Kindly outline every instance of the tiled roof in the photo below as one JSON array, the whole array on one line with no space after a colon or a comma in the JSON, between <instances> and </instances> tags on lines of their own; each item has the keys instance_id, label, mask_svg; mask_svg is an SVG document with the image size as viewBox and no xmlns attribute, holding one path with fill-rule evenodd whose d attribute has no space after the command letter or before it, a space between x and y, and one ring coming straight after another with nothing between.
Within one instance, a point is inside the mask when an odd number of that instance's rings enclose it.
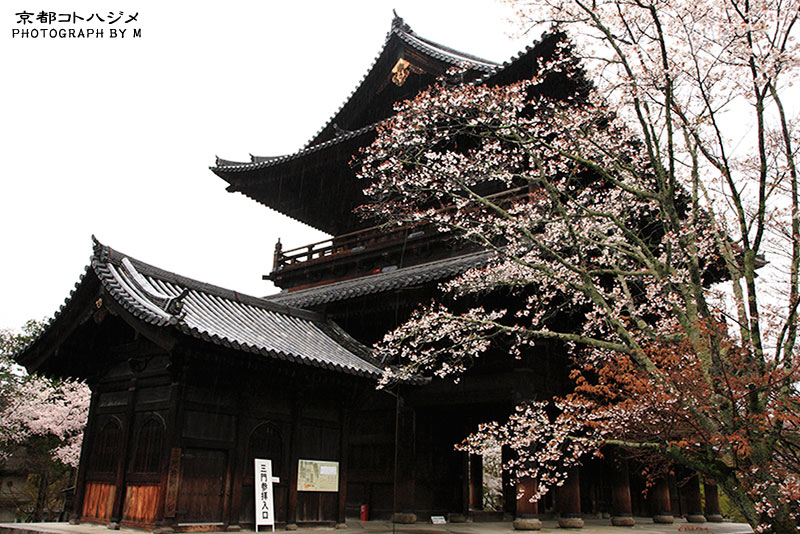
<instances>
[{"instance_id":1,"label":"tiled roof","mask_svg":"<svg viewBox=\"0 0 800 534\"><path fill-rule=\"evenodd\" d=\"M211 169L229 172L243 172L278 165L339 144L343 142L360 136L375 129L381 123L374 123L353 131L344 132L332 139L300 150L300 151L288 155L267 157L259 156L251 156L251 162L235 162L216 157L216 166Z\"/></svg>"},{"instance_id":2,"label":"tiled roof","mask_svg":"<svg viewBox=\"0 0 800 534\"><path fill-rule=\"evenodd\" d=\"M89 275L96 275L106 296L110 296L121 306L139 320L158 327L169 328L214 344L249 353L261 354L266 357L362 376L377 377L382 371L373 363L369 350L349 336L334 323L315 313L297 309L190 279L158 268L125 255L95 241L94 252L90 266L76 288L76 293ZM59 319L58 313L40 336L44 335ZM20 353L21 358L35 343L35 341ZM59 313L69 306L68 300Z\"/></svg>"},{"instance_id":3,"label":"tiled roof","mask_svg":"<svg viewBox=\"0 0 800 534\"><path fill-rule=\"evenodd\" d=\"M479 252L399 269L394 271L375 274L355 279L346 280L312 288L291 292L286 292L266 297L270 302L299 307L312 307L322 304L340 301L415 285L454 277L474 267L485 265L491 254L487 252Z\"/></svg>"},{"instance_id":4,"label":"tiled roof","mask_svg":"<svg viewBox=\"0 0 800 534\"><path fill-rule=\"evenodd\" d=\"M485 84L531 54L544 39L528 46L501 64L496 63L468 54L453 49L418 36L399 16L394 18L391 29L386 38L386 44L392 36L396 35L405 43L429 56L454 65L465 63L472 69L482 73L479 77L468 83L472 85ZM309 143L302 149L292 154L277 156L251 156L251 162L237 162L216 157L215 165L210 169L228 172L243 172L278 165L339 144L374 130L389 119L385 119L353 131L342 131L335 137L327 141L313 145ZM373 64L339 109L314 136L313 140L334 120L342 109L358 90L378 61L383 51L375 58Z\"/></svg>"},{"instance_id":5,"label":"tiled roof","mask_svg":"<svg viewBox=\"0 0 800 534\"><path fill-rule=\"evenodd\" d=\"M414 33L407 25L403 25L403 30L395 30L394 25L392 30L406 43L427 55L453 65L460 65L465 64L471 69L489 73L494 72L498 66L497 63L469 54L461 52L451 48L421 37Z\"/></svg>"},{"instance_id":6,"label":"tiled roof","mask_svg":"<svg viewBox=\"0 0 800 534\"><path fill-rule=\"evenodd\" d=\"M422 53L449 64L456 65L466 64L468 68L482 72L491 72L497 67L496 63L464 53L422 38L414 33L408 24L394 12L394 17L389 31L385 39L383 48L376 56L372 64L354 89L328 121L316 132L306 145L306 147L310 146L321 133L333 123L348 103L364 84L389 47L389 43L395 36L405 43Z\"/></svg>"},{"instance_id":7,"label":"tiled roof","mask_svg":"<svg viewBox=\"0 0 800 534\"><path fill-rule=\"evenodd\" d=\"M497 63L450 48L419 36L399 17L395 15L391 28L386 37L384 46L375 58L372 64L356 87L345 100L340 107L306 145L303 149L295 153L282 156L271 156L267 157L251 156L251 162L237 162L217 158L216 164L211 170L229 171L247 171L281 164L287 161L298 158L358 136L375 128L378 123L369 125L354 131L342 132L334 138L322 143L312 144L319 134L329 127L349 101L361 87L384 53L391 39L395 36L409 46L430 57L452 65L466 65L469 69L487 74L494 72L498 66Z\"/></svg>"}]
</instances>

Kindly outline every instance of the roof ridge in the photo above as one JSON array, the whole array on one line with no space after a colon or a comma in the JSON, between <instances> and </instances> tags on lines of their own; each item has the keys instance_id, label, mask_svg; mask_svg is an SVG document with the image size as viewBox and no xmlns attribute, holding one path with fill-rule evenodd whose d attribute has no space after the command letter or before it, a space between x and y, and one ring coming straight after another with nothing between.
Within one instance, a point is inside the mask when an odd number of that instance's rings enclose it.
<instances>
[{"instance_id":1,"label":"roof ridge","mask_svg":"<svg viewBox=\"0 0 800 534\"><path fill-rule=\"evenodd\" d=\"M359 82L358 86L350 93L345 101L329 119L302 148L290 154L272 157L251 157L252 162L235 162L217 157L216 166L210 166L211 170L241 171L254 170L284 163L350 139L375 128L379 125L390 120L393 116L372 123L356 130L348 131L330 139L311 146L310 142L327 128L361 85L383 52L382 49L373 62L368 71ZM501 74L532 51L546 40L552 33L548 30L538 39L502 63L494 63L494 68L473 80L465 83L476 86L487 83L493 78ZM403 28L403 33L408 35L430 46L435 46L452 51L463 56L469 55L431 41L416 34L400 17L396 16L392 23L392 29L387 33L386 42L393 33L398 33L397 27ZM476 57L478 61L488 61Z\"/></svg>"},{"instance_id":2,"label":"roof ridge","mask_svg":"<svg viewBox=\"0 0 800 534\"><path fill-rule=\"evenodd\" d=\"M200 340L239 351L372 379L381 375L381 369L367 348L350 336L333 322L320 314L270 302L186 278L142 262L102 244L93 235L93 252L90 265L57 313L31 343L15 354L15 359L29 369L62 376L86 378L94 371L85 366L72 375L73 370L63 358L51 358L57 353L61 336L71 336L86 319L104 306L117 306L141 324L172 329ZM153 342L168 351L179 339L168 336ZM186 297L178 311L169 303L181 302L182 295Z\"/></svg>"},{"instance_id":3,"label":"roof ridge","mask_svg":"<svg viewBox=\"0 0 800 534\"><path fill-rule=\"evenodd\" d=\"M92 257L92 267L100 279L104 281L104 276L97 272L99 264L107 263L119 267L124 267L123 261L127 259L139 273L154 276L183 287L187 287L229 300L251 305L267 310L317 322L327 322L328 320L323 314L299 308L272 302L263 298L243 293L204 282L166 270L145 262L100 243L93 235L94 253Z\"/></svg>"},{"instance_id":4,"label":"roof ridge","mask_svg":"<svg viewBox=\"0 0 800 534\"><path fill-rule=\"evenodd\" d=\"M358 82L356 86L347 96L343 102L316 133L309 139L303 147L305 149L313 147L312 143L320 134L328 128L351 99L354 94L359 90L381 57L387 49L387 45L393 35L398 35L399 38L408 43L408 40L403 38L404 35L410 36L426 45L433 56L446 61L446 58L435 50L437 48L444 52L457 55L466 60L480 63L490 66L498 64L439 44L416 34L406 22L393 9L393 19L390 28L384 40L383 47L375 57L365 73Z\"/></svg>"},{"instance_id":5,"label":"roof ridge","mask_svg":"<svg viewBox=\"0 0 800 534\"><path fill-rule=\"evenodd\" d=\"M386 50L392 35L399 29L406 28L411 29L393 9L394 17L392 21L390 29L387 33L383 43L382 47L358 82L353 90L347 95L345 99L328 119L313 135L303 146L300 151L308 149L321 144L312 145L312 143L335 119L363 84Z\"/></svg>"},{"instance_id":6,"label":"roof ridge","mask_svg":"<svg viewBox=\"0 0 800 534\"><path fill-rule=\"evenodd\" d=\"M556 36L558 31L557 26L554 26L542 33L538 39L534 39L533 42L503 62L492 72L488 72L472 81L471 83L477 85L488 83L492 78L500 75L512 66L545 42L548 39Z\"/></svg>"},{"instance_id":7,"label":"roof ridge","mask_svg":"<svg viewBox=\"0 0 800 534\"><path fill-rule=\"evenodd\" d=\"M408 31L403 33L421 42L428 47L434 49L438 49L454 56L456 59L461 58L471 62L484 64L488 67L495 68L501 64L472 54L467 53L439 43L421 36L412 31Z\"/></svg>"}]
</instances>

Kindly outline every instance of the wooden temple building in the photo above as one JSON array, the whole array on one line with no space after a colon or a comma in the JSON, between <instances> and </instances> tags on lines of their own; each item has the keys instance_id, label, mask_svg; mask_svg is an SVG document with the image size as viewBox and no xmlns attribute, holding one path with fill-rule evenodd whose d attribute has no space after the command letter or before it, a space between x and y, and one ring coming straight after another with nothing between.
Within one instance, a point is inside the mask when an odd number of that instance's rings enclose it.
<instances>
[{"instance_id":1,"label":"wooden temple building","mask_svg":"<svg viewBox=\"0 0 800 534\"><path fill-rule=\"evenodd\" d=\"M486 261L486 253L467 247L428 228L381 229L358 218L353 210L365 200L350 163L353 154L372 140L378 124L392 115L394 102L412 97L456 64L466 67L460 83L504 84L532 76L555 44L548 37L501 65L447 47L418 36L399 18L395 18L379 56L350 97L305 147L294 154L239 163L218 159L212 170L235 191L335 237L326 241L284 251L278 243L270 278L283 292L263 299L244 295L170 273L96 242L90 266L61 310L32 344L17 356L30 371L87 380L93 393L76 488L73 520L181 531L237 529L254 525L254 458L270 459L278 482L274 487L276 521L290 528L305 524L341 524L367 505L370 517L412 521L443 514L454 520L515 518L519 528L534 527L537 515L558 515L565 526L580 526L582 515L613 517L614 524L631 525L635 514L669 522L674 515L703 519L698 478L689 476L681 486L665 479L643 498L641 481L612 453L575 471L567 484L535 504L528 501L533 481L522 481L515 487L504 478L501 510L483 511L481 458L455 451L453 447L482 422L503 418L522 400L547 398L562 391L567 379L566 360L557 346L541 345L545 357L519 360L506 357L483 357L457 384L446 380L417 380L385 390L375 390L384 362L375 361L368 348L436 292L436 285ZM338 477L332 489L302 484L301 461L329 462ZM714 485L706 485L706 513L711 520L720 517Z\"/></svg>"}]
</instances>

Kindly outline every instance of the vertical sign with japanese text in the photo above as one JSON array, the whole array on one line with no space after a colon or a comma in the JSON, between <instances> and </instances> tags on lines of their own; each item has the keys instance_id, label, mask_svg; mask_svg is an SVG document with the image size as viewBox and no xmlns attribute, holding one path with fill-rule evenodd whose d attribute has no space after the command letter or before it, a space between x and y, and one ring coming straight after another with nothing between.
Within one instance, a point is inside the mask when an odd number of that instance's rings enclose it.
<instances>
[{"instance_id":1,"label":"vertical sign with japanese text","mask_svg":"<svg viewBox=\"0 0 800 534\"><path fill-rule=\"evenodd\" d=\"M255 529L258 533L258 526L271 526L273 532L275 523L274 518L274 509L273 488L272 484L278 480L272 478L272 469L271 460L267 459L255 459Z\"/></svg>"}]
</instances>

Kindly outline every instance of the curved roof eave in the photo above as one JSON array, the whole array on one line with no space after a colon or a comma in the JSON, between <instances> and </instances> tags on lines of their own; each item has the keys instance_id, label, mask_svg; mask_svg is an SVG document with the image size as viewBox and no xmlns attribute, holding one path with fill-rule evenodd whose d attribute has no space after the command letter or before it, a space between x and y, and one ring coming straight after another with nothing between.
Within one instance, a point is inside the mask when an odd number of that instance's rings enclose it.
<instances>
[{"instance_id":1,"label":"curved roof eave","mask_svg":"<svg viewBox=\"0 0 800 534\"><path fill-rule=\"evenodd\" d=\"M393 49L393 44L396 40L435 60L452 65L466 65L468 69L479 75L489 74L495 71L499 64L489 60L453 49L417 35L401 18L395 14L390 30L387 34L382 48L355 87L336 111L300 150L292 154L281 156L251 156L251 162L238 162L217 158L217 165L209 167L216 174L223 172L238 172L278 165L350 138L361 133L366 129L374 129L375 123L350 132L345 132L324 142L316 142L323 133L333 127L355 96L365 88L366 83L378 66L388 61L389 52Z\"/></svg>"},{"instance_id":2,"label":"curved roof eave","mask_svg":"<svg viewBox=\"0 0 800 534\"><path fill-rule=\"evenodd\" d=\"M58 340L71 333L82 320L86 310L94 311L92 300L98 293L105 295L135 320L155 328L174 330L208 342L235 350L363 377L377 378L382 372L371 356L370 351L320 314L250 296L187 278L145 263L120 253L95 241L91 264L65 303L34 340L15 355L17 361L35 370L58 349Z\"/></svg>"}]
</instances>

